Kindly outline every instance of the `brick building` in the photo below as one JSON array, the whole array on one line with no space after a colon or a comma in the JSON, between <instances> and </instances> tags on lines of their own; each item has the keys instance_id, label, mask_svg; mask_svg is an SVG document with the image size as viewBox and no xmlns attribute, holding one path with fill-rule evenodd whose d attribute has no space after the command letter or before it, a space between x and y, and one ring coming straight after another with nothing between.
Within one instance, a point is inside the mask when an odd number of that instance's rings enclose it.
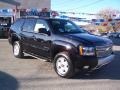
<instances>
[{"instance_id":1,"label":"brick building","mask_svg":"<svg viewBox=\"0 0 120 90\"><path fill-rule=\"evenodd\" d=\"M7 13L9 15L13 14L11 15L15 15L16 13L16 17L19 17L21 8L23 10L32 9L36 10L34 9L39 9L40 10L44 8L51 9L51 0L0 0L0 16L4 16L5 15L6 17ZM17 14L15 10L17 9ZM19 12L18 10L19 8Z\"/></svg>"},{"instance_id":2,"label":"brick building","mask_svg":"<svg viewBox=\"0 0 120 90\"><path fill-rule=\"evenodd\" d=\"M15 8L17 6L20 8L49 8L50 10L51 6L51 0L0 0L0 8Z\"/></svg>"},{"instance_id":3,"label":"brick building","mask_svg":"<svg viewBox=\"0 0 120 90\"><path fill-rule=\"evenodd\" d=\"M51 0L0 0L0 29L1 27L4 28L8 28L12 25L11 24L15 19L27 14L28 16L28 14L31 15L35 15L42 11L42 9L47 8L45 9L50 10L51 8Z\"/></svg>"}]
</instances>

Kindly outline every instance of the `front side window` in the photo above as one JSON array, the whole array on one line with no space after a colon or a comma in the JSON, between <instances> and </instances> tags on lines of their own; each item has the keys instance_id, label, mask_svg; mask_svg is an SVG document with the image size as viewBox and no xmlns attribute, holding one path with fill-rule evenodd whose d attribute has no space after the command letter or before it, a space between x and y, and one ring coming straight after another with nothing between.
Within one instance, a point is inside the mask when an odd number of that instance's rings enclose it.
<instances>
[{"instance_id":1,"label":"front side window","mask_svg":"<svg viewBox=\"0 0 120 90\"><path fill-rule=\"evenodd\" d=\"M57 34L68 34L73 33L71 34L76 33L85 33L83 29L81 29L76 25L72 22L68 20L65 20L57 19L55 20L50 20L50 23L53 29L53 32Z\"/></svg>"},{"instance_id":2,"label":"front side window","mask_svg":"<svg viewBox=\"0 0 120 90\"><path fill-rule=\"evenodd\" d=\"M34 29L35 34L36 33L40 32L38 30L41 28L45 28L48 32L49 30L49 26L48 26L46 21L42 20L39 19L39 21L38 19Z\"/></svg>"}]
</instances>

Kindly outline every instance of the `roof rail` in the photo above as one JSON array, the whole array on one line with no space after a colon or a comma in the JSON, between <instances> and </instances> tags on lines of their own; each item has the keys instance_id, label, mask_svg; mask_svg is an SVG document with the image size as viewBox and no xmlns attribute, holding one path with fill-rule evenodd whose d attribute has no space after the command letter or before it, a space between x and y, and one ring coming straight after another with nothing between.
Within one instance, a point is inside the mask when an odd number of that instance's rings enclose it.
<instances>
[{"instance_id":1,"label":"roof rail","mask_svg":"<svg viewBox=\"0 0 120 90\"><path fill-rule=\"evenodd\" d=\"M38 16L23 16L20 18L41 18Z\"/></svg>"}]
</instances>

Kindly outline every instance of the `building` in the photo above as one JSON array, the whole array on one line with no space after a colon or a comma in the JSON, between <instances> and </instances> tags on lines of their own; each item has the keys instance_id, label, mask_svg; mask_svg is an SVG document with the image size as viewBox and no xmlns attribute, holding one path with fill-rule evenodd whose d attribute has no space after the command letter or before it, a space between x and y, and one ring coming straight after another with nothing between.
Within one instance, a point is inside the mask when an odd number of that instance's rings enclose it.
<instances>
[{"instance_id":1,"label":"building","mask_svg":"<svg viewBox=\"0 0 120 90\"><path fill-rule=\"evenodd\" d=\"M51 6L51 0L0 0L0 8L15 8L17 6L19 8L49 8L50 10Z\"/></svg>"},{"instance_id":2,"label":"building","mask_svg":"<svg viewBox=\"0 0 120 90\"><path fill-rule=\"evenodd\" d=\"M40 15L40 12L43 10L47 10L48 12L51 8L51 0L0 0L0 29L1 27L5 29L10 27L12 22L17 18L18 18L22 16L31 15Z\"/></svg>"},{"instance_id":3,"label":"building","mask_svg":"<svg viewBox=\"0 0 120 90\"><path fill-rule=\"evenodd\" d=\"M20 17L20 11L23 10L31 9L34 10L32 9L36 10L34 9L40 10L44 8L47 8L49 11L51 8L51 0L0 0L0 16L5 16L3 15L8 16L6 15L12 16L10 15L15 16L16 14L16 17Z\"/></svg>"}]
</instances>

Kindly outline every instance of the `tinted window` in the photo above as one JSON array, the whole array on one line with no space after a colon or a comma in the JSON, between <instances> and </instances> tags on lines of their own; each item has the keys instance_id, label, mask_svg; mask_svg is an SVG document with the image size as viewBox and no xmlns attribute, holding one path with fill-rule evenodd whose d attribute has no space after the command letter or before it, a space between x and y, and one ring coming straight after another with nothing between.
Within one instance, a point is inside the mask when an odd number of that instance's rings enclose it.
<instances>
[{"instance_id":1,"label":"tinted window","mask_svg":"<svg viewBox=\"0 0 120 90\"><path fill-rule=\"evenodd\" d=\"M34 19L26 19L24 24L23 27L23 31L32 32L34 31L35 23L36 25L36 20Z\"/></svg>"},{"instance_id":2,"label":"tinted window","mask_svg":"<svg viewBox=\"0 0 120 90\"><path fill-rule=\"evenodd\" d=\"M55 20L53 19L49 21L51 22L50 23L53 29L53 32L57 34L66 34L73 33L71 34L76 33L85 33L84 30L81 29L76 25L72 22L68 20L56 19Z\"/></svg>"},{"instance_id":3,"label":"tinted window","mask_svg":"<svg viewBox=\"0 0 120 90\"><path fill-rule=\"evenodd\" d=\"M16 31L20 31L22 26L23 26L24 20L25 19L18 19L12 26L11 24L11 29Z\"/></svg>"},{"instance_id":4,"label":"tinted window","mask_svg":"<svg viewBox=\"0 0 120 90\"><path fill-rule=\"evenodd\" d=\"M38 33L38 29L42 28L46 28L47 30L48 31L49 31L49 27L46 21L38 19L36 24L35 27L34 32L37 33Z\"/></svg>"}]
</instances>

